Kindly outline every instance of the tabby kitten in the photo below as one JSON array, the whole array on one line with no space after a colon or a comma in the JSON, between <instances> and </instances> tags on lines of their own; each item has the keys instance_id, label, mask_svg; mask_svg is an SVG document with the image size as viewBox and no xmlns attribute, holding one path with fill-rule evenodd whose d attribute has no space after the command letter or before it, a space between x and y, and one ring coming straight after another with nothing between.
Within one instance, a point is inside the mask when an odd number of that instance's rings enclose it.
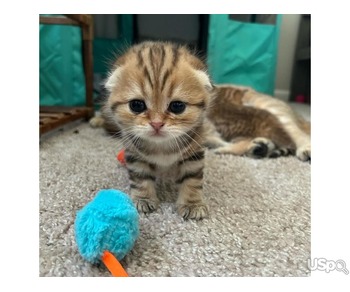
<instances>
[{"instance_id":1,"label":"tabby kitten","mask_svg":"<svg viewBox=\"0 0 350 292\"><path fill-rule=\"evenodd\" d=\"M138 210L146 213L155 210L159 203L155 186L156 178L164 176L171 172L172 178L178 189L177 209L180 215L186 218L200 219L208 216L208 207L204 200L202 183L203 179L204 157L204 123L210 99L210 93L212 86L203 63L191 54L186 48L168 43L154 42L145 42L130 49L117 60L111 74L106 83L109 94L104 110L104 115L108 117L109 122L116 125L120 130L125 150L126 165L130 179L131 195Z\"/></svg>"}]
</instances>

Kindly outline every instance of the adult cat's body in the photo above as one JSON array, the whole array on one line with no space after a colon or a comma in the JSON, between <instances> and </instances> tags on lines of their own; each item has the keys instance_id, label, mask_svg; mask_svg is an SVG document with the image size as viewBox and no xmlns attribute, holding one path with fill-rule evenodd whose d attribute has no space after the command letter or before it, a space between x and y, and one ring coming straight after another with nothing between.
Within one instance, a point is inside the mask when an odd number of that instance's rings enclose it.
<instances>
[{"instance_id":1,"label":"adult cat's body","mask_svg":"<svg viewBox=\"0 0 350 292\"><path fill-rule=\"evenodd\" d=\"M173 174L172 179L178 189L177 209L182 217L199 219L208 216L208 209L203 199L202 188L205 146L215 148L216 153L227 153L257 157L274 157L287 154L298 146L277 116L268 112L264 106L248 107L244 104L255 100L248 97L250 91L246 89L225 89L221 87L213 87L207 74L205 65L184 47L168 43L154 42L147 42L131 48L117 60L105 86L110 93L102 111L105 128L111 132L120 134L126 153L126 163L131 183L131 195L139 211L149 212L155 209L159 203L155 187L155 179L170 169Z\"/></svg>"},{"instance_id":2,"label":"adult cat's body","mask_svg":"<svg viewBox=\"0 0 350 292\"><path fill-rule=\"evenodd\" d=\"M209 110L207 115L211 122L215 123L215 128L226 141L245 141L249 144L252 139L263 137L268 139L265 144L269 146L268 152L260 151L260 157L275 157L286 154L295 154L301 161L306 161L311 159L311 143L310 134L311 128L310 123L306 121L295 113L289 105L282 101L264 94L257 92L250 88L228 84L226 85L216 85L214 91L214 96L212 100L212 106ZM231 149L236 147L231 145L217 151L221 153L232 153ZM241 155L248 154L243 148L233 154ZM249 155L255 157L259 157L259 155Z\"/></svg>"}]
</instances>

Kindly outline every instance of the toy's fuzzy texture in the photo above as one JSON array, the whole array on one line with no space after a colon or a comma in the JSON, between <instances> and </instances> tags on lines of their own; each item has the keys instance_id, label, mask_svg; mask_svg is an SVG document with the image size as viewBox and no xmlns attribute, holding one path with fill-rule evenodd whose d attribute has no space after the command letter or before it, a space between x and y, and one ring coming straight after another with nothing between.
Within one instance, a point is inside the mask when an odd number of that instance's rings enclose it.
<instances>
[{"instance_id":1,"label":"toy's fuzzy texture","mask_svg":"<svg viewBox=\"0 0 350 292\"><path fill-rule=\"evenodd\" d=\"M139 234L139 215L131 199L124 193L117 190L109 189L99 191L94 199L78 212L75 221L75 234L77 246L80 253L86 260L92 263L96 263L100 262L102 254L106 250L110 252L120 261L132 248Z\"/></svg>"}]
</instances>

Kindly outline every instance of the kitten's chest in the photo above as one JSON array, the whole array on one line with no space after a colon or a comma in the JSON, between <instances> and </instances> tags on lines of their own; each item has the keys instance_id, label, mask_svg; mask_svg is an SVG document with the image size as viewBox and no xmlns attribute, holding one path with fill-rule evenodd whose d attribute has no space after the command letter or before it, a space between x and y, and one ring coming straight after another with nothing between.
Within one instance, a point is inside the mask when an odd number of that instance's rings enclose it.
<instances>
[{"instance_id":1,"label":"kitten's chest","mask_svg":"<svg viewBox=\"0 0 350 292\"><path fill-rule=\"evenodd\" d=\"M164 166L157 165L155 169L155 174L158 180L165 181L172 182L176 180L178 176L179 172L179 169L175 163L172 167Z\"/></svg>"},{"instance_id":2,"label":"kitten's chest","mask_svg":"<svg viewBox=\"0 0 350 292\"><path fill-rule=\"evenodd\" d=\"M156 165L160 169L167 170L165 169L171 168L179 162L180 156L178 153L162 154L164 153L158 153L156 154L149 154L146 156L144 156L144 160L145 159L150 163Z\"/></svg>"},{"instance_id":3,"label":"kitten's chest","mask_svg":"<svg viewBox=\"0 0 350 292\"><path fill-rule=\"evenodd\" d=\"M170 181L175 180L178 175L179 168L178 167L178 163L180 159L180 158L179 154L151 154L144 158L146 161L153 165L154 173L156 177L162 180Z\"/></svg>"}]
</instances>

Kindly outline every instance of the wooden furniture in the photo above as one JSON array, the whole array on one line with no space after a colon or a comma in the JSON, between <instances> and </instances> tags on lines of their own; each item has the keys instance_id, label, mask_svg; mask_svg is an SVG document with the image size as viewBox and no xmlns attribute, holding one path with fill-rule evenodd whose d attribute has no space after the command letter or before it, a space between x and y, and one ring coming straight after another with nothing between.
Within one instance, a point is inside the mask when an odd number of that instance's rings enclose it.
<instances>
[{"instance_id":1,"label":"wooden furniture","mask_svg":"<svg viewBox=\"0 0 350 292\"><path fill-rule=\"evenodd\" d=\"M85 78L86 98L85 106L79 107L68 107L46 106L40 106L40 117L39 121L40 129L40 136L48 132L62 127L68 123L74 121L81 119L88 119L92 117L94 113L93 96L93 23L93 19L92 15L80 14L68 14L63 16L52 17L40 16L40 24L76 25L80 27L82 32L83 49L82 53Z\"/></svg>"}]
</instances>

